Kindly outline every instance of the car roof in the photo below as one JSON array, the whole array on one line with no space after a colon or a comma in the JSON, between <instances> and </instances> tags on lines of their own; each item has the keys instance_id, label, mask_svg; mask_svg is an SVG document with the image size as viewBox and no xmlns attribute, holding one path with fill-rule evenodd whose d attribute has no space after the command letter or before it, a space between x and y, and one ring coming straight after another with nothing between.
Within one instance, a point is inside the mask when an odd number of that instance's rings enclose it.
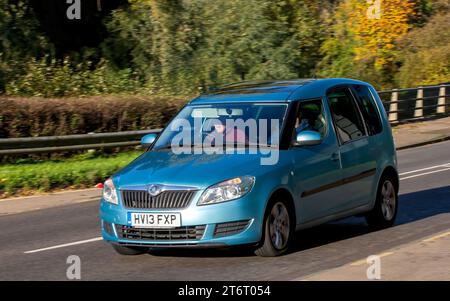
<instances>
[{"instance_id":1,"label":"car roof","mask_svg":"<svg viewBox=\"0 0 450 301\"><path fill-rule=\"evenodd\" d=\"M233 101L238 102L289 102L295 100L322 97L326 94L327 89L340 84L359 84L368 85L367 83L357 80L342 78L330 78L326 79L306 79L284 80L245 81L221 86L218 88L201 95L190 102L190 104L201 104L227 102Z\"/></svg>"}]
</instances>

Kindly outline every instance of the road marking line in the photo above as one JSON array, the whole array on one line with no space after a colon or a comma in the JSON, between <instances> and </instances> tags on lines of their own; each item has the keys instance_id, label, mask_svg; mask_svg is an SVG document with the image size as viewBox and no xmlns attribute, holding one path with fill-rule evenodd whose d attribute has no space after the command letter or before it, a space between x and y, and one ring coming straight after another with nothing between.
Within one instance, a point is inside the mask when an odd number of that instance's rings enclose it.
<instances>
[{"instance_id":1,"label":"road marking line","mask_svg":"<svg viewBox=\"0 0 450 301\"><path fill-rule=\"evenodd\" d=\"M100 192L102 191L98 188L88 188L86 189L78 189L62 191L44 193L35 195L26 196L18 197L14 197L2 199L0 199L0 202L14 201L21 200L26 200L34 198L45 197L57 195L74 192L74 193L79 192L88 192L96 190ZM92 196L91 198L98 197L96 196Z\"/></svg>"},{"instance_id":2,"label":"road marking line","mask_svg":"<svg viewBox=\"0 0 450 301\"><path fill-rule=\"evenodd\" d=\"M349 265L351 266L357 266L365 264L367 264L367 257L366 259L362 259L354 262ZM388 256L394 254L394 252L385 252L383 253L375 255L378 256L380 258Z\"/></svg>"},{"instance_id":3,"label":"road marking line","mask_svg":"<svg viewBox=\"0 0 450 301\"><path fill-rule=\"evenodd\" d=\"M404 172L399 174L400 176L410 174L419 172L427 170L434 169L442 167L450 167L450 163L447 163L439 165L423 168L406 172Z\"/></svg>"},{"instance_id":4,"label":"road marking line","mask_svg":"<svg viewBox=\"0 0 450 301\"><path fill-rule=\"evenodd\" d=\"M417 177L431 174L445 171L450 170L450 166L449 168L442 169L419 174L406 177L402 178L400 178L400 180L404 180Z\"/></svg>"},{"instance_id":5,"label":"road marking line","mask_svg":"<svg viewBox=\"0 0 450 301\"><path fill-rule=\"evenodd\" d=\"M70 246L83 244L93 242L102 240L102 237L97 237L95 238L69 243L53 246L39 249L28 251L23 252L26 254L27 254L45 251L54 249L66 247Z\"/></svg>"},{"instance_id":6,"label":"road marking line","mask_svg":"<svg viewBox=\"0 0 450 301\"><path fill-rule=\"evenodd\" d=\"M446 233L442 233L438 235L428 238L423 240L423 242L429 242L434 241L436 240L450 235L450 232L444 232Z\"/></svg>"}]
</instances>

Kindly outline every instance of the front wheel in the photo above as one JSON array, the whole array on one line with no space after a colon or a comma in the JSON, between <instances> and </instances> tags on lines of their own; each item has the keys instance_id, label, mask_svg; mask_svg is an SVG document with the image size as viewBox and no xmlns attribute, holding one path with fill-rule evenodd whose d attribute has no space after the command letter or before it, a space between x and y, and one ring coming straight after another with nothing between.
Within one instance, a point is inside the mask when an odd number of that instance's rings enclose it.
<instances>
[{"instance_id":1,"label":"front wheel","mask_svg":"<svg viewBox=\"0 0 450 301\"><path fill-rule=\"evenodd\" d=\"M377 229L381 229L389 227L393 225L397 214L398 202L398 189L395 184L396 182L394 176L387 175L382 178L378 187L377 196L374 208L365 216L368 224L371 228Z\"/></svg>"},{"instance_id":2,"label":"front wheel","mask_svg":"<svg viewBox=\"0 0 450 301\"><path fill-rule=\"evenodd\" d=\"M272 257L281 255L288 250L293 234L294 225L288 210L288 207L285 202L276 200L272 205L270 210L266 216L265 215L263 236L260 247L255 252L256 255L267 257Z\"/></svg>"},{"instance_id":3,"label":"front wheel","mask_svg":"<svg viewBox=\"0 0 450 301\"><path fill-rule=\"evenodd\" d=\"M121 255L138 255L143 254L149 251L149 249L144 247L130 247L113 244L112 246L117 253Z\"/></svg>"}]
</instances>

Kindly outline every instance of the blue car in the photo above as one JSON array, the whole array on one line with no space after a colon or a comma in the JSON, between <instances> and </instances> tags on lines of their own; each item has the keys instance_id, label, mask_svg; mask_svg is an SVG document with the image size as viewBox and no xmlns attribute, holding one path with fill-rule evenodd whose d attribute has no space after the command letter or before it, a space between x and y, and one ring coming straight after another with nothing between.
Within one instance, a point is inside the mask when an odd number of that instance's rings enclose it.
<instances>
[{"instance_id":1,"label":"blue car","mask_svg":"<svg viewBox=\"0 0 450 301\"><path fill-rule=\"evenodd\" d=\"M293 240L295 231L355 215L364 216L369 226L376 229L392 226L397 215L399 182L396 154L391 129L382 103L375 89L365 82L348 79L303 79L297 80L243 82L224 86L200 96L187 103L159 135L149 134L143 137L141 142L146 151L140 156L105 182L100 207L100 217L103 238L120 254L131 255L144 253L154 248L185 247L228 247L242 245L252 246L259 256L277 256L287 252Z\"/></svg>"}]
</instances>

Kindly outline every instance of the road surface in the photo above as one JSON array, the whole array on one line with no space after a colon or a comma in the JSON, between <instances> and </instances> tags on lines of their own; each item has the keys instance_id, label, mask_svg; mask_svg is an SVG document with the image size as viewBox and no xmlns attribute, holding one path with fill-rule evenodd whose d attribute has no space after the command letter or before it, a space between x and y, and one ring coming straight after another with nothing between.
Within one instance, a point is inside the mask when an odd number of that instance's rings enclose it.
<instances>
[{"instance_id":1,"label":"road surface","mask_svg":"<svg viewBox=\"0 0 450 301\"><path fill-rule=\"evenodd\" d=\"M363 218L354 217L302 231L296 234L296 241L292 252L287 255L276 258L263 258L255 256L249 250L165 250L139 256L121 256L115 253L111 246L99 239L98 201L92 201L3 216L0 217L0 274L0 280L66 280L67 260L68 255L78 255L81 260L81 280L294 280L345 265L363 259L372 254L381 254L387 250L422 239L450 229L450 142L443 142L398 152L401 183L399 209L396 226L392 228L375 232L369 232Z\"/></svg>"}]
</instances>

